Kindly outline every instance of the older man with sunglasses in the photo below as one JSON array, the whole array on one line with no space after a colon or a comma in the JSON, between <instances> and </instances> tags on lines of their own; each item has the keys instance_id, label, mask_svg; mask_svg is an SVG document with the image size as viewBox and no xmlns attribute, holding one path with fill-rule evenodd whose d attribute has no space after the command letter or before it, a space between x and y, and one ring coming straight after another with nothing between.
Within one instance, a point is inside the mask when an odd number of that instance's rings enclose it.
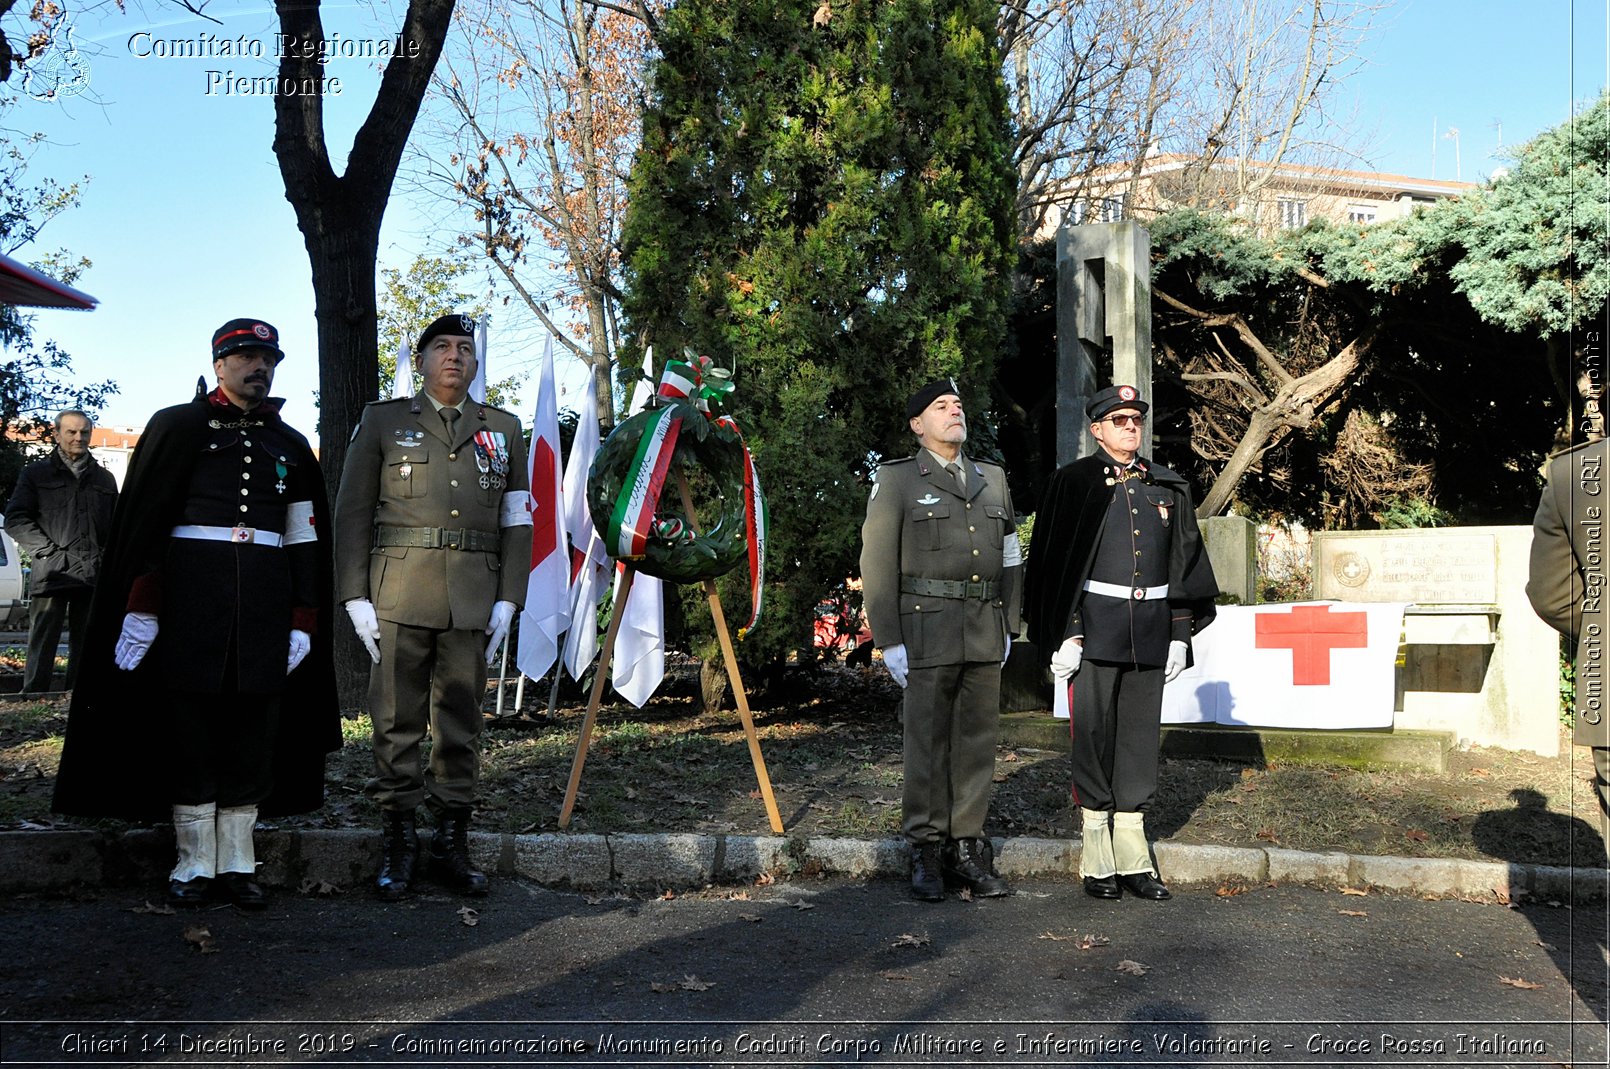
<instances>
[{"instance_id":1,"label":"older man with sunglasses","mask_svg":"<svg viewBox=\"0 0 1610 1069\"><path fill-rule=\"evenodd\" d=\"M1056 683L1070 691L1073 793L1084 821L1081 872L1086 893L1098 899L1118 899L1125 891L1151 901L1171 897L1157 872L1144 831L1144 814L1156 790L1163 687L1189 665L1191 635L1212 620L1217 588L1184 478L1138 454L1148 405L1132 385L1115 385L1095 394L1085 409L1098 450L1057 470L1036 515L1025 580L1028 637L1049 661Z\"/></svg>"}]
</instances>

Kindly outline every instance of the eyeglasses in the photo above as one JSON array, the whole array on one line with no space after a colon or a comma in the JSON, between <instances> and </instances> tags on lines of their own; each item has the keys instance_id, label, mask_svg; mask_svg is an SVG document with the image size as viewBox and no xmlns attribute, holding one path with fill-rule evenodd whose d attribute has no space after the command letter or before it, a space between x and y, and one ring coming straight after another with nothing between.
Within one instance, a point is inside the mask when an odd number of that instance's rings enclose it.
<instances>
[{"instance_id":1,"label":"eyeglasses","mask_svg":"<svg viewBox=\"0 0 1610 1069\"><path fill-rule=\"evenodd\" d=\"M1132 426L1138 428L1142 427L1145 421L1144 416L1123 414L1106 417L1103 421L1110 423L1116 427L1127 427Z\"/></svg>"}]
</instances>

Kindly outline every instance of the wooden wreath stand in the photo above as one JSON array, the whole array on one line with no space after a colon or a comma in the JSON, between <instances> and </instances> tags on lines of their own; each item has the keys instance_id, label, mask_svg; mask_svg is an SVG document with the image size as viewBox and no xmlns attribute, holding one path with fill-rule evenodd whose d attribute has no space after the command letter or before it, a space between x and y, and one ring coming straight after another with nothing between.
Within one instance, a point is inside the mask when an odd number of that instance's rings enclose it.
<instances>
[{"instance_id":1,"label":"wooden wreath stand","mask_svg":"<svg viewBox=\"0 0 1610 1069\"><path fill-rule=\"evenodd\" d=\"M784 831L752 718L733 645L714 580L705 578L703 585L746 737L749 753L773 834L782 835ZM618 635L636 572L632 563L625 563L621 585L600 657L558 821L560 829L568 828L579 788L580 780ZM686 478L678 471L677 480L684 512L691 522L696 522Z\"/></svg>"}]
</instances>

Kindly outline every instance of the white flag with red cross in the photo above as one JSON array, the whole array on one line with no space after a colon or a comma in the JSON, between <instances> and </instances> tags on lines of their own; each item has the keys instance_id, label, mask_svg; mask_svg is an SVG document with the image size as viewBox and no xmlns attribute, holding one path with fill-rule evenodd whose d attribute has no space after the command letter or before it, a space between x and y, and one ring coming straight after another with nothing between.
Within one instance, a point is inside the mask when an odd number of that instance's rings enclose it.
<instances>
[{"instance_id":1,"label":"white flag with red cross","mask_svg":"<svg viewBox=\"0 0 1610 1069\"><path fill-rule=\"evenodd\" d=\"M534 680L543 676L557 662L561 635L570 623L570 564L561 486L560 449L553 361L553 344L550 336L545 346L539 376L530 452L530 492L532 504L532 535L531 562L524 607L521 616L516 661L521 673Z\"/></svg>"}]
</instances>

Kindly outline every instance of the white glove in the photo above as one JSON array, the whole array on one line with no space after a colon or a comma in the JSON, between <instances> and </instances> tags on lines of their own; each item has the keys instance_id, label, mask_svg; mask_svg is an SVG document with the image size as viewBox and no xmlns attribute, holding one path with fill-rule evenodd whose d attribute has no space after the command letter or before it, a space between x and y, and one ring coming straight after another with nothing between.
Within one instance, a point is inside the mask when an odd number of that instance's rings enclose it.
<instances>
[{"instance_id":1,"label":"white glove","mask_svg":"<svg viewBox=\"0 0 1610 1069\"><path fill-rule=\"evenodd\" d=\"M485 633L491 637L485 655L487 666L493 664L498 648L506 638L517 607L512 602L499 600L494 604Z\"/></svg>"},{"instance_id":2,"label":"white glove","mask_svg":"<svg viewBox=\"0 0 1610 1069\"><path fill-rule=\"evenodd\" d=\"M365 647L373 663L377 664L381 661L378 641L380 634L379 622L372 604L367 598L357 598L344 603L357 636Z\"/></svg>"},{"instance_id":3,"label":"white glove","mask_svg":"<svg viewBox=\"0 0 1610 1069\"><path fill-rule=\"evenodd\" d=\"M906 687L908 675L908 660L906 648L903 643L883 648L882 657L884 665L893 679L902 689Z\"/></svg>"},{"instance_id":4,"label":"white glove","mask_svg":"<svg viewBox=\"0 0 1610 1069\"><path fill-rule=\"evenodd\" d=\"M1185 641L1174 640L1170 644L1165 667L1165 684L1171 682L1185 670L1188 658L1188 648Z\"/></svg>"},{"instance_id":5,"label":"white glove","mask_svg":"<svg viewBox=\"0 0 1610 1069\"><path fill-rule=\"evenodd\" d=\"M1001 664L1004 669L1009 658L1012 645L1012 637L1010 633L1005 634L1005 647Z\"/></svg>"},{"instance_id":6,"label":"white glove","mask_svg":"<svg viewBox=\"0 0 1610 1069\"><path fill-rule=\"evenodd\" d=\"M292 629L289 634L289 652L287 668L287 674L295 670L298 665L304 660L311 648L311 636L306 632L296 629Z\"/></svg>"},{"instance_id":7,"label":"white glove","mask_svg":"<svg viewBox=\"0 0 1610 1069\"><path fill-rule=\"evenodd\" d=\"M1078 637L1068 637L1051 657L1051 669L1056 681L1064 683L1077 673L1082 661L1082 640Z\"/></svg>"},{"instance_id":8,"label":"white glove","mask_svg":"<svg viewBox=\"0 0 1610 1069\"><path fill-rule=\"evenodd\" d=\"M145 657L158 634L158 618L154 613L130 612L125 614L120 635L116 643L114 657L117 667L126 671L133 671Z\"/></svg>"}]
</instances>

